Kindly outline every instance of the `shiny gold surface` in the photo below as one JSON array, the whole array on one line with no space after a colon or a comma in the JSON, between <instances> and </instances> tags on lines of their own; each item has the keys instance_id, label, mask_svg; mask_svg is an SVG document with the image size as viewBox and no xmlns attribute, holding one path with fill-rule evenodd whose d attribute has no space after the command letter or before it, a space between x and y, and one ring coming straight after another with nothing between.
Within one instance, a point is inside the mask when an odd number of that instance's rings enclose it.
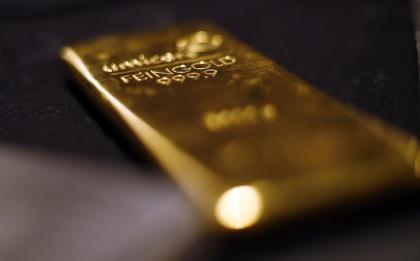
<instances>
[{"instance_id":1,"label":"shiny gold surface","mask_svg":"<svg viewBox=\"0 0 420 261\"><path fill-rule=\"evenodd\" d=\"M346 200L359 199L391 187L395 188L415 183L414 165L419 166L417 140L407 135L332 99L214 26L198 25L173 27L163 31L139 34L108 36L63 48L62 56L80 81L87 94L136 144L144 144L163 167L209 217L227 228L240 229L270 220L281 221L314 209L334 205Z\"/></svg>"}]
</instances>

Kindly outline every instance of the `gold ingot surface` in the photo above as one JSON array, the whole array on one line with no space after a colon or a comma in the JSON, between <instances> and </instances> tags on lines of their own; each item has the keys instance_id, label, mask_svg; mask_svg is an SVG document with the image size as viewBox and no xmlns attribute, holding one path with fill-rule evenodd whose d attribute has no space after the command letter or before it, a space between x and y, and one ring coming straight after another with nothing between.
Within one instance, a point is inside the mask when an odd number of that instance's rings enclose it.
<instances>
[{"instance_id":1,"label":"gold ingot surface","mask_svg":"<svg viewBox=\"0 0 420 261\"><path fill-rule=\"evenodd\" d=\"M313 210L355 199L361 199L389 188L403 187L415 183L415 166L418 140L327 96L223 31L211 25L181 25L157 32L123 35L111 35L63 48L62 57L80 81L83 89L115 124L115 126L127 134L136 145L144 144L161 165L211 220L231 229L241 229L270 220L282 221Z\"/></svg>"}]
</instances>

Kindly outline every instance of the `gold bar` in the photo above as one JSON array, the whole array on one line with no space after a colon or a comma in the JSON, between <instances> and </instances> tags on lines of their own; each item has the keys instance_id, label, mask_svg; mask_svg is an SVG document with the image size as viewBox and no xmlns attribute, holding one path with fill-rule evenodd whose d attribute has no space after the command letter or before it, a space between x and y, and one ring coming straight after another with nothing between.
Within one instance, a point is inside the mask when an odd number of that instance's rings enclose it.
<instances>
[{"instance_id":1,"label":"gold bar","mask_svg":"<svg viewBox=\"0 0 420 261\"><path fill-rule=\"evenodd\" d=\"M144 144L162 166L210 219L228 228L239 229L274 220L283 221L322 207L328 207L350 200L361 199L387 189L409 186L417 181L414 166L418 147L416 139L329 97L213 25L181 25L157 32L108 36L63 48L62 57L80 81L84 90L101 109L116 123L116 127L126 132L135 144Z\"/></svg>"}]
</instances>

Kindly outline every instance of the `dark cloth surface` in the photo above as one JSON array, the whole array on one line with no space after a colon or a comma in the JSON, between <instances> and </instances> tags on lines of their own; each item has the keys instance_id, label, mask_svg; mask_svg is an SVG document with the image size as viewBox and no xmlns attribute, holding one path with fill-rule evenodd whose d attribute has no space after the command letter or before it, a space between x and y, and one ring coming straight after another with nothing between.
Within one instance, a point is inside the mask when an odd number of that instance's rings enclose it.
<instances>
[{"instance_id":1,"label":"dark cloth surface","mask_svg":"<svg viewBox=\"0 0 420 261\"><path fill-rule=\"evenodd\" d=\"M378 117L413 134L418 133L418 88L415 41L409 1L292 1L243 1L239 2L217 1L201 2L174 1L170 2L158 1L143 2L51 1L13 1L0 3L0 142L70 154L76 157L88 157L119 161L135 161L141 167L150 165L146 153L134 154L119 135L85 99L80 93L59 59L59 49L64 45L112 32L150 31L175 23L202 20L214 22L289 70L324 91L341 100ZM350 253L355 258L377 257L381 260L419 260L420 254L413 245L418 245L420 232L418 196L397 199L392 203L375 207L347 216L295 227L286 231L281 230L272 238L261 239L260 244L233 239L225 244L230 248L221 251L220 256L229 259L257 259L261 256L270 257L269 253L276 253L289 260L334 260L337 253ZM393 239L400 240L398 244L393 244ZM331 246L336 252L330 252Z\"/></svg>"}]
</instances>

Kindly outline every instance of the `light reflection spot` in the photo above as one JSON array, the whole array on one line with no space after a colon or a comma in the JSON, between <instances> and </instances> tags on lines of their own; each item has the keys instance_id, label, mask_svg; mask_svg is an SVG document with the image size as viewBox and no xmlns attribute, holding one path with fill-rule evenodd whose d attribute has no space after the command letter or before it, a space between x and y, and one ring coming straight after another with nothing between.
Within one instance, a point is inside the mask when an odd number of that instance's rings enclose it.
<instances>
[{"instance_id":1,"label":"light reflection spot","mask_svg":"<svg viewBox=\"0 0 420 261\"><path fill-rule=\"evenodd\" d=\"M237 186L239 187L234 187L228 190L221 195L216 204L215 211L215 216L219 223L228 228L233 229L242 229L253 225L260 219L262 211L262 199L258 190L252 186Z\"/></svg>"}]
</instances>

